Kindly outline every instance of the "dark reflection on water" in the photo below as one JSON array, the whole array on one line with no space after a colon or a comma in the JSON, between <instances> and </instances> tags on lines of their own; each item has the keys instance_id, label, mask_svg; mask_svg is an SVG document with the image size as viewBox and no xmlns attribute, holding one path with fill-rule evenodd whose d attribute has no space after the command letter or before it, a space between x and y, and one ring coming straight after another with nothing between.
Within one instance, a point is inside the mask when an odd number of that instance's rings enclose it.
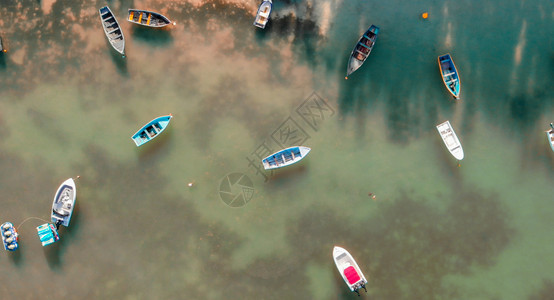
<instances>
[{"instance_id":1,"label":"dark reflection on water","mask_svg":"<svg viewBox=\"0 0 554 300\"><path fill-rule=\"evenodd\" d=\"M533 294L527 299L531 300L546 300L551 299L554 294L554 281L550 280L544 279L541 287L540 290Z\"/></svg>"},{"instance_id":2,"label":"dark reflection on water","mask_svg":"<svg viewBox=\"0 0 554 300\"><path fill-rule=\"evenodd\" d=\"M132 35L133 39L143 42L147 44L152 47L167 47L173 45L173 37L169 28L150 28L142 26L134 25L132 31ZM173 25L167 25L170 27Z\"/></svg>"},{"instance_id":3,"label":"dark reflection on water","mask_svg":"<svg viewBox=\"0 0 554 300\"><path fill-rule=\"evenodd\" d=\"M6 54L0 53L0 72L4 72L5 71L7 67L6 62Z\"/></svg>"},{"instance_id":4,"label":"dark reflection on water","mask_svg":"<svg viewBox=\"0 0 554 300\"><path fill-rule=\"evenodd\" d=\"M113 49L110 43L106 40L106 47L109 47L110 55L110 56L116 67L119 74L125 77L129 77L129 74L127 65L127 61L126 57L125 57L118 52ZM125 51L125 55L127 55L127 48Z\"/></svg>"}]
</instances>

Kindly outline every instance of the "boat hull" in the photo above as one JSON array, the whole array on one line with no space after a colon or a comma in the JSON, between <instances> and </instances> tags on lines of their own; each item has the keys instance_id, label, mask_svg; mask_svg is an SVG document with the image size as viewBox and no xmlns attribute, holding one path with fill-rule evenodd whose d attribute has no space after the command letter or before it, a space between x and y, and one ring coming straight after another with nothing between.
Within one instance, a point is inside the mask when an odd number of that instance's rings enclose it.
<instances>
[{"instance_id":1,"label":"boat hull","mask_svg":"<svg viewBox=\"0 0 554 300\"><path fill-rule=\"evenodd\" d=\"M253 25L260 28L264 29L268 23L270 14L272 9L272 1L270 0L264 0L260 5L257 12L255 21L254 21Z\"/></svg>"},{"instance_id":2,"label":"boat hull","mask_svg":"<svg viewBox=\"0 0 554 300\"><path fill-rule=\"evenodd\" d=\"M100 18L102 23L105 34L109 42L116 51L123 55L124 55L125 43L124 35L115 17L111 11L108 6L106 6L99 9Z\"/></svg>"},{"instance_id":3,"label":"boat hull","mask_svg":"<svg viewBox=\"0 0 554 300\"><path fill-rule=\"evenodd\" d=\"M169 19L161 14L155 12L144 10L132 9L128 9L128 16L127 21L136 24L149 27L158 28L164 27L173 23Z\"/></svg>"},{"instance_id":4,"label":"boat hull","mask_svg":"<svg viewBox=\"0 0 554 300\"><path fill-rule=\"evenodd\" d=\"M438 62L441 75L446 88L452 95L454 98L459 99L459 97L461 86L457 69L449 53L438 57Z\"/></svg>"},{"instance_id":5,"label":"boat hull","mask_svg":"<svg viewBox=\"0 0 554 300\"><path fill-rule=\"evenodd\" d=\"M343 248L335 246L333 250L333 258L335 262L337 268L343 279L352 292L356 291L366 284L367 280L356 262L349 252ZM350 273L355 269L356 273Z\"/></svg>"},{"instance_id":6,"label":"boat hull","mask_svg":"<svg viewBox=\"0 0 554 300\"><path fill-rule=\"evenodd\" d=\"M268 156L262 160L262 164L266 170L270 170L285 167L296 163L304 158L311 150L310 148L301 146L294 146L279 151Z\"/></svg>"},{"instance_id":7,"label":"boat hull","mask_svg":"<svg viewBox=\"0 0 554 300\"><path fill-rule=\"evenodd\" d=\"M448 120L436 126L437 129L443 141L447 148L450 152L457 160L461 160L464 158L464 154L462 146L449 121Z\"/></svg>"},{"instance_id":8,"label":"boat hull","mask_svg":"<svg viewBox=\"0 0 554 300\"><path fill-rule=\"evenodd\" d=\"M18 234L16 229L11 222L4 222L0 227L0 232L5 250L10 251L16 251L18 248Z\"/></svg>"},{"instance_id":9,"label":"boat hull","mask_svg":"<svg viewBox=\"0 0 554 300\"><path fill-rule=\"evenodd\" d=\"M547 138L552 150L554 151L554 127L551 123L552 129L547 131L546 132Z\"/></svg>"},{"instance_id":10,"label":"boat hull","mask_svg":"<svg viewBox=\"0 0 554 300\"><path fill-rule=\"evenodd\" d=\"M59 239L59 235L56 229L53 224L46 223L46 224L41 225L36 228L37 230L38 235L43 247L54 243L58 241Z\"/></svg>"},{"instance_id":11,"label":"boat hull","mask_svg":"<svg viewBox=\"0 0 554 300\"><path fill-rule=\"evenodd\" d=\"M158 117L147 123L140 129L131 137L135 143L137 147L142 145L150 141L161 134L165 130L169 124L172 117L172 115L162 116Z\"/></svg>"},{"instance_id":12,"label":"boat hull","mask_svg":"<svg viewBox=\"0 0 554 300\"><path fill-rule=\"evenodd\" d=\"M53 202L52 210L51 215L51 220L53 223L62 225L68 227L72 216L76 199L76 186L74 181L71 177L61 184L56 192Z\"/></svg>"},{"instance_id":13,"label":"boat hull","mask_svg":"<svg viewBox=\"0 0 554 300\"><path fill-rule=\"evenodd\" d=\"M365 33L359 39L351 53L348 63L347 67L346 78L362 66L369 56L375 44L379 31L379 26L371 25Z\"/></svg>"}]
</instances>

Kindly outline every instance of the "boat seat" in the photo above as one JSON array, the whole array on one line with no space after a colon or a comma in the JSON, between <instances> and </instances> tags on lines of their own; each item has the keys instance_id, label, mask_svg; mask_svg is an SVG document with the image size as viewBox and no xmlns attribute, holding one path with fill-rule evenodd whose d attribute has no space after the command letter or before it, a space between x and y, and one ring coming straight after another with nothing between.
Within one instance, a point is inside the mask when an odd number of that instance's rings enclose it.
<instances>
[{"instance_id":1,"label":"boat seat","mask_svg":"<svg viewBox=\"0 0 554 300\"><path fill-rule=\"evenodd\" d=\"M344 270L344 274L348 281L351 285L356 283L357 282L361 279L358 273L354 267L353 266L349 266Z\"/></svg>"},{"instance_id":2,"label":"boat seat","mask_svg":"<svg viewBox=\"0 0 554 300\"><path fill-rule=\"evenodd\" d=\"M444 76L450 76L454 74L455 74L455 72L451 72L443 75Z\"/></svg>"}]
</instances>

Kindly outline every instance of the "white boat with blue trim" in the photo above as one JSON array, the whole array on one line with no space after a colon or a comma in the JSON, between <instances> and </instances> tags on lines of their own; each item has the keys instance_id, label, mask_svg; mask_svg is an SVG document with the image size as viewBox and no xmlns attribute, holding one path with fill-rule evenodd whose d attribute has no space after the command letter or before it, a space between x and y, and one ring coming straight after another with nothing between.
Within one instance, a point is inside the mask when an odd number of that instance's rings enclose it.
<instances>
[{"instance_id":1,"label":"white boat with blue trim","mask_svg":"<svg viewBox=\"0 0 554 300\"><path fill-rule=\"evenodd\" d=\"M76 197L76 186L74 181L71 177L61 184L56 192L53 202L52 210L51 215L51 221L55 224L58 229L60 225L68 227L69 225L74 208Z\"/></svg>"},{"instance_id":2,"label":"white boat with blue trim","mask_svg":"<svg viewBox=\"0 0 554 300\"><path fill-rule=\"evenodd\" d=\"M303 159L311 150L310 148L302 146L294 146L279 151L275 153L268 156L261 161L265 169L268 170L280 168L294 164Z\"/></svg>"},{"instance_id":3,"label":"white boat with blue trim","mask_svg":"<svg viewBox=\"0 0 554 300\"><path fill-rule=\"evenodd\" d=\"M108 6L106 6L99 9L99 12L104 31L107 38L112 47L118 52L124 56L125 41L123 33L118 22Z\"/></svg>"}]
</instances>

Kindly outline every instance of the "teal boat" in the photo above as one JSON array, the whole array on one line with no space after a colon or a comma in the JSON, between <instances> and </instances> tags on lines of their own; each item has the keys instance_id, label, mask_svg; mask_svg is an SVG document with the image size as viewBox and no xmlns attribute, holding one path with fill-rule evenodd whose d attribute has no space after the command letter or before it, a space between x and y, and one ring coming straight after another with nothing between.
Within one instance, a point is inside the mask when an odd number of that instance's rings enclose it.
<instances>
[{"instance_id":1,"label":"teal boat","mask_svg":"<svg viewBox=\"0 0 554 300\"><path fill-rule=\"evenodd\" d=\"M140 129L131 137L135 143L137 147L142 145L150 141L156 137L164 131L169 124L172 117L171 113L170 115L162 116L156 118L146 124Z\"/></svg>"},{"instance_id":2,"label":"teal boat","mask_svg":"<svg viewBox=\"0 0 554 300\"><path fill-rule=\"evenodd\" d=\"M348 62L346 75L345 79L349 79L347 77L361 67L366 60L370 54L373 48L377 38L379 31L379 26L371 25L365 33L361 36L356 45L352 51Z\"/></svg>"},{"instance_id":3,"label":"teal boat","mask_svg":"<svg viewBox=\"0 0 554 300\"><path fill-rule=\"evenodd\" d=\"M311 150L310 148L301 146L296 146L287 148L270 155L262 160L262 163L265 169L268 170L275 169L291 165L299 161L305 157Z\"/></svg>"},{"instance_id":4,"label":"teal boat","mask_svg":"<svg viewBox=\"0 0 554 300\"><path fill-rule=\"evenodd\" d=\"M16 251L18 248L18 234L16 230L16 229L11 222L4 222L0 227L0 232L4 246L5 250L10 251Z\"/></svg>"},{"instance_id":5,"label":"teal boat","mask_svg":"<svg viewBox=\"0 0 554 300\"><path fill-rule=\"evenodd\" d=\"M459 78L457 70L451 57L448 53L438 57L438 61L441 74L444 83L448 91L452 94L455 99L459 99L459 95L461 87Z\"/></svg>"},{"instance_id":6,"label":"teal boat","mask_svg":"<svg viewBox=\"0 0 554 300\"><path fill-rule=\"evenodd\" d=\"M45 224L38 226L37 229L38 235L42 244L42 246L46 246L54 243L58 241L60 238L56 229L54 225L49 223L45 223Z\"/></svg>"}]
</instances>

